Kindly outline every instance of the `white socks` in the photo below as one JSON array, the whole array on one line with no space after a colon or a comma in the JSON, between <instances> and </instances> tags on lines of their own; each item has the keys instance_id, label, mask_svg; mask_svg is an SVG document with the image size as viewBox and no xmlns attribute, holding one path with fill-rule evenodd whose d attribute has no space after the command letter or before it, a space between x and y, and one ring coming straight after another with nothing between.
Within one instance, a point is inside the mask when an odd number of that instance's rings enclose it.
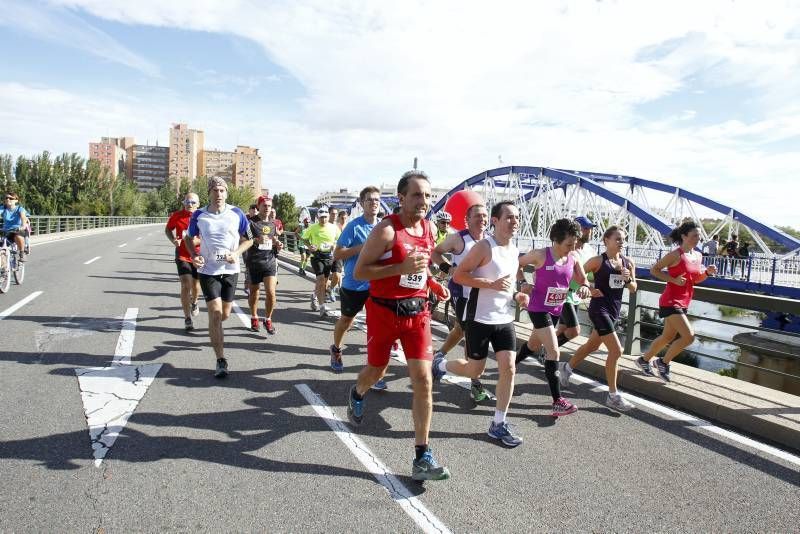
<instances>
[{"instance_id":1,"label":"white socks","mask_svg":"<svg viewBox=\"0 0 800 534\"><path fill-rule=\"evenodd\" d=\"M442 360L440 363L439 361L438 370L443 373L447 373L447 367L446 369L447 360Z\"/></svg>"},{"instance_id":2,"label":"white socks","mask_svg":"<svg viewBox=\"0 0 800 534\"><path fill-rule=\"evenodd\" d=\"M506 413L505 411L495 410L494 421L495 424L499 424L505 422L506 420Z\"/></svg>"}]
</instances>

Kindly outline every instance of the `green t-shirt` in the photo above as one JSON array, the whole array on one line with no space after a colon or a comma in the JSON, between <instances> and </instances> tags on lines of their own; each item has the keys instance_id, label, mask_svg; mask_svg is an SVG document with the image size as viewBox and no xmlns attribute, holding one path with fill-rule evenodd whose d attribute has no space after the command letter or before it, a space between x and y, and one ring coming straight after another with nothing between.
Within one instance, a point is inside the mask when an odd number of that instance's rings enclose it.
<instances>
[{"instance_id":1,"label":"green t-shirt","mask_svg":"<svg viewBox=\"0 0 800 534\"><path fill-rule=\"evenodd\" d=\"M576 251L580 259L581 267L591 258L596 255L596 248L586 243L582 248ZM576 281L572 280L570 283L569 290L565 301L577 307L581 301L576 292L580 286ZM593 280L593 273L587 273L587 277L590 281Z\"/></svg>"},{"instance_id":2,"label":"green t-shirt","mask_svg":"<svg viewBox=\"0 0 800 534\"><path fill-rule=\"evenodd\" d=\"M312 246L316 247L318 252L323 253L332 253L334 247L341 231L335 224L327 223L323 226L317 223L308 227L303 233L302 237L309 242Z\"/></svg>"}]
</instances>

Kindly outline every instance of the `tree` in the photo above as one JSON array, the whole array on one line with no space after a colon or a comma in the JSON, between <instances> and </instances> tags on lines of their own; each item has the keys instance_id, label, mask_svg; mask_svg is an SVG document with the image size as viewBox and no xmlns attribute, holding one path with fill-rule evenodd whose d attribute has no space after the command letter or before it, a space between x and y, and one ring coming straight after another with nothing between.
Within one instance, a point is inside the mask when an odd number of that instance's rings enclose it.
<instances>
[{"instance_id":1,"label":"tree","mask_svg":"<svg viewBox=\"0 0 800 534\"><path fill-rule=\"evenodd\" d=\"M277 193L273 198L273 206L276 211L277 218L281 220L287 228L291 225L296 225L299 216L299 212L294 195L287 192Z\"/></svg>"}]
</instances>

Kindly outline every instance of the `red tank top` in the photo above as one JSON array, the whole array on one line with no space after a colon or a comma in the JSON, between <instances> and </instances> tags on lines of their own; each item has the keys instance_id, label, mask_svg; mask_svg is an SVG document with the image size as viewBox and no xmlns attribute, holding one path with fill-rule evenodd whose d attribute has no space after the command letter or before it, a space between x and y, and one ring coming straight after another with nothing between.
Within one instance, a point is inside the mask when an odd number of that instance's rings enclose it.
<instances>
[{"instance_id":1,"label":"red tank top","mask_svg":"<svg viewBox=\"0 0 800 534\"><path fill-rule=\"evenodd\" d=\"M694 286L695 280L705 271L701 261L701 257L693 253L689 254L684 253L682 248L678 248L680 255L680 261L675 265L668 268L669 275L674 278L683 275L686 280L685 284L680 286L668 281L666 287L659 300L659 307L675 307L688 308L693 296Z\"/></svg>"},{"instance_id":2,"label":"red tank top","mask_svg":"<svg viewBox=\"0 0 800 534\"><path fill-rule=\"evenodd\" d=\"M420 251L429 256L434 248L434 240L428 220L422 220L423 235L418 237L410 234L401 222L399 215L393 214L388 216L396 233L392 248L379 259L379 265L388 265L402 263L408 254L415 251ZM370 281L370 296L387 299L401 299L413 297L427 297L428 293L427 278L427 268L424 272L407 275L399 275Z\"/></svg>"}]
</instances>

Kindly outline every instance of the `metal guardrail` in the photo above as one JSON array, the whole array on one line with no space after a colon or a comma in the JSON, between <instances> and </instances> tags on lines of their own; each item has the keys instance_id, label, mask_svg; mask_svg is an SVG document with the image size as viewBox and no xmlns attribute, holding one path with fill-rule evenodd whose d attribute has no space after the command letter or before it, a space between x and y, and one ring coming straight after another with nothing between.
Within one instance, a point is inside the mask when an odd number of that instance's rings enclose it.
<instances>
[{"instance_id":1,"label":"metal guardrail","mask_svg":"<svg viewBox=\"0 0 800 534\"><path fill-rule=\"evenodd\" d=\"M279 239L283 244L285 249L292 252L298 252L298 248L299 240L297 232L283 232Z\"/></svg>"},{"instance_id":2,"label":"metal guardrail","mask_svg":"<svg viewBox=\"0 0 800 534\"><path fill-rule=\"evenodd\" d=\"M102 228L121 226L147 224L166 223L167 217L128 217L106 216L30 216L32 235L39 235Z\"/></svg>"}]
</instances>

